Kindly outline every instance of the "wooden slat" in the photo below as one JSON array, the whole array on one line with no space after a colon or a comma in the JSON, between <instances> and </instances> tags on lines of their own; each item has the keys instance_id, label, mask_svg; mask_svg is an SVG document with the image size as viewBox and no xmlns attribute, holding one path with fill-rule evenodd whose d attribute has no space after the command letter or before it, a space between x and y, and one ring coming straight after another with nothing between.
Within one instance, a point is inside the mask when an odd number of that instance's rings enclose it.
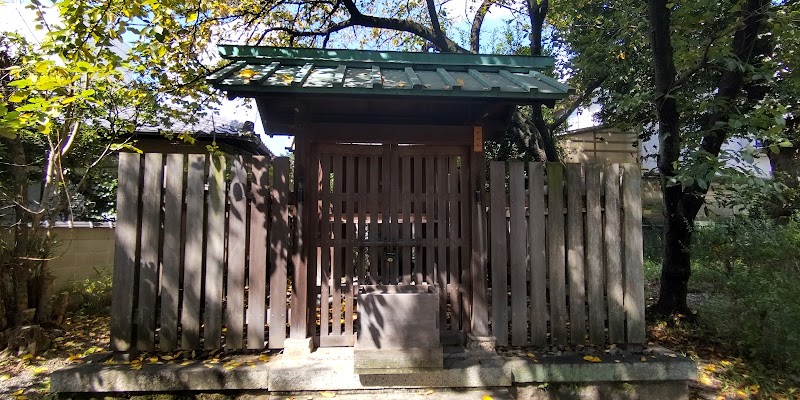
<instances>
[{"instance_id":1,"label":"wooden slat","mask_svg":"<svg viewBox=\"0 0 800 400\"><path fill-rule=\"evenodd\" d=\"M178 346L178 329L181 259L181 239L184 169L184 154L168 154L166 165L164 203L164 233L161 290L161 321L159 335L159 350L175 350Z\"/></svg>"},{"instance_id":2,"label":"wooden slat","mask_svg":"<svg viewBox=\"0 0 800 400\"><path fill-rule=\"evenodd\" d=\"M552 342L563 345L567 343L566 326L566 313L565 250L563 207L563 166L559 163L547 163L548 207L547 231L549 278L551 337Z\"/></svg>"},{"instance_id":3,"label":"wooden slat","mask_svg":"<svg viewBox=\"0 0 800 400\"><path fill-rule=\"evenodd\" d=\"M367 202L369 209L369 241L377 241L379 238L379 216L381 195L379 191L379 158L376 156L370 156L368 169L369 173L370 191ZM368 246L369 258L369 275L368 284L376 284L377 280L380 275L379 256L377 246Z\"/></svg>"},{"instance_id":4,"label":"wooden slat","mask_svg":"<svg viewBox=\"0 0 800 400\"><path fill-rule=\"evenodd\" d=\"M331 167L331 163L330 156L324 155L320 160L322 175L322 191L320 195L322 205L321 214L321 228L320 237L322 244L320 250L320 286L321 297L320 302L320 326L321 336L326 338L330 333L330 306L331 264L330 259L331 253L331 249L326 242L330 239L330 203L331 181L330 177Z\"/></svg>"},{"instance_id":5,"label":"wooden slat","mask_svg":"<svg viewBox=\"0 0 800 400\"><path fill-rule=\"evenodd\" d=\"M589 308L589 336L592 344L601 345L605 342L605 321L606 317L605 310L603 285L605 277L603 273L602 240L603 240L601 206L601 188L600 174L601 170L599 165L590 165L586 167L586 252L586 272L587 292Z\"/></svg>"},{"instance_id":6,"label":"wooden slat","mask_svg":"<svg viewBox=\"0 0 800 400\"><path fill-rule=\"evenodd\" d=\"M619 164L607 165L604 172L605 209L604 238L606 269L606 283L608 315L608 334L610 343L625 343L625 327L623 303L624 299L621 254L620 206L619 202L620 190L619 177L620 179Z\"/></svg>"},{"instance_id":7,"label":"wooden slat","mask_svg":"<svg viewBox=\"0 0 800 400\"><path fill-rule=\"evenodd\" d=\"M223 314L222 306L223 292L224 247L225 205L226 200L225 191L225 183L226 161L224 157L212 157L209 170L207 208L206 243L205 295L204 344L204 349L219 349L221 345L222 324Z\"/></svg>"},{"instance_id":8,"label":"wooden slat","mask_svg":"<svg viewBox=\"0 0 800 400\"><path fill-rule=\"evenodd\" d=\"M462 329L466 332L471 332L472 306L472 287L470 255L471 253L471 228L470 209L471 198L475 196L470 188L469 181L471 164L467 154L462 153L460 156L459 181L459 228L461 241L459 246L461 254L459 262L461 277L460 281L461 283L460 291L462 312Z\"/></svg>"},{"instance_id":9,"label":"wooden slat","mask_svg":"<svg viewBox=\"0 0 800 400\"><path fill-rule=\"evenodd\" d=\"M345 190L350 195L345 204L345 212L346 216L345 229L345 233L348 244L344 248L344 276L345 280L344 289L344 332L348 335L353 335L353 313L354 309L353 305L354 297L353 291L354 281L354 253L356 228L354 222L354 210L356 203L353 196L357 194L355 187L356 180L355 171L355 156L348 156L346 160L346 185Z\"/></svg>"},{"instance_id":10,"label":"wooden slat","mask_svg":"<svg viewBox=\"0 0 800 400\"><path fill-rule=\"evenodd\" d=\"M384 152L382 156L382 177L381 181L382 191L382 211L383 241L389 241L397 238L395 229L397 216L396 203L397 188L392 181L393 171L396 167L397 160L392 152L392 145L384 144L383 147ZM398 274L396 272L398 263L395 256L395 262L389 263L385 254L380 256L381 262L382 275L381 283L386 284L393 284L398 283L396 279Z\"/></svg>"},{"instance_id":11,"label":"wooden slat","mask_svg":"<svg viewBox=\"0 0 800 400\"><path fill-rule=\"evenodd\" d=\"M584 252L583 201L582 195L584 184L583 179L582 164L567 164L567 268L569 283L569 293L570 335L572 344L581 344L585 343L586 330Z\"/></svg>"},{"instance_id":12,"label":"wooden slat","mask_svg":"<svg viewBox=\"0 0 800 400\"><path fill-rule=\"evenodd\" d=\"M447 193L447 159L443 155L435 158L436 164L436 205L437 209L436 216L436 236L438 240L437 253L437 260L435 269L439 293L440 307L440 327L443 332L447 327L447 282L447 253L444 238L446 237Z\"/></svg>"},{"instance_id":13,"label":"wooden slat","mask_svg":"<svg viewBox=\"0 0 800 400\"><path fill-rule=\"evenodd\" d=\"M242 156L234 156L230 172L231 179L228 194L228 201L230 205L228 223L228 231L227 288L225 318L226 327L225 348L229 350L244 348L244 303L245 271L247 208L246 192L247 188L247 174L244 168Z\"/></svg>"},{"instance_id":14,"label":"wooden slat","mask_svg":"<svg viewBox=\"0 0 800 400\"><path fill-rule=\"evenodd\" d=\"M366 238L367 222L367 204L369 196L367 185L369 174L369 157L364 156L360 156L358 164L358 205L357 209L358 217L358 230L357 235L360 246L358 248L358 281L356 285L355 293L358 293L358 285L364 284L366 274L367 252L368 246L364 246Z\"/></svg>"},{"instance_id":15,"label":"wooden slat","mask_svg":"<svg viewBox=\"0 0 800 400\"><path fill-rule=\"evenodd\" d=\"M622 190L624 213L624 256L625 288L624 304L627 323L627 343L640 344L645 343L644 295L643 252L641 218L641 172L636 164L624 164Z\"/></svg>"},{"instance_id":16,"label":"wooden slat","mask_svg":"<svg viewBox=\"0 0 800 400\"><path fill-rule=\"evenodd\" d=\"M547 262L545 246L546 240L545 231L544 172L543 163L534 162L528 163L529 195L528 204L529 208L528 233L530 280L530 319L531 341L534 346L543 346L547 340L547 309L546 286Z\"/></svg>"},{"instance_id":17,"label":"wooden slat","mask_svg":"<svg viewBox=\"0 0 800 400\"><path fill-rule=\"evenodd\" d=\"M190 154L187 159L188 165L186 192L186 234L184 250L184 264L183 297L181 316L181 349L196 349L200 347L201 305L201 294L203 278L202 273L204 228L203 230L204 210L206 156L201 154Z\"/></svg>"},{"instance_id":18,"label":"wooden slat","mask_svg":"<svg viewBox=\"0 0 800 400\"><path fill-rule=\"evenodd\" d=\"M138 235L137 231L139 223L138 214L140 175L140 155L136 153L128 153L123 152L119 153L118 172L117 217L115 231L115 244L112 301L110 326L112 350L116 352L125 352L131 350L133 339L133 332L132 328L134 300L134 279L136 267L136 253Z\"/></svg>"},{"instance_id":19,"label":"wooden slat","mask_svg":"<svg viewBox=\"0 0 800 400\"><path fill-rule=\"evenodd\" d=\"M273 181L271 193L270 248L269 254L271 267L269 289L270 287L269 318L269 336L268 345L270 349L282 348L286 337L286 305L288 248L289 230L288 196L289 192L289 177L290 163L288 157L276 157L273 163Z\"/></svg>"},{"instance_id":20,"label":"wooden slat","mask_svg":"<svg viewBox=\"0 0 800 400\"><path fill-rule=\"evenodd\" d=\"M449 158L449 206L447 210L447 218L449 225L449 238L450 244L448 245L449 253L448 273L449 279L449 296L451 308L451 330L459 330L461 327L460 274L461 266L458 261L459 253L459 248L452 242L457 239L460 227L459 225L458 200L457 196L458 192L458 174L457 161L456 157L451 155Z\"/></svg>"},{"instance_id":21,"label":"wooden slat","mask_svg":"<svg viewBox=\"0 0 800 400\"><path fill-rule=\"evenodd\" d=\"M435 218L435 176L434 157L428 155L425 159L425 193L426 237L428 242L433 242L434 238ZM425 246L426 270L426 282L430 285L434 284L436 277L434 268L435 260L434 261L436 247L431 243L429 243Z\"/></svg>"},{"instance_id":22,"label":"wooden slat","mask_svg":"<svg viewBox=\"0 0 800 400\"><path fill-rule=\"evenodd\" d=\"M289 249L292 264L291 293L289 300L289 309L292 310L288 314L290 329L290 337L296 339L305 339L309 333L309 302L312 297L308 280L313 279L309 269L310 265L307 242L310 237L307 230L308 216L306 212L306 205L311 206L312 202L307 201L308 196L313 196L314 190L313 181L307 181L310 167L310 144L303 131L295 139L295 157L299 162L294 163L294 186L296 195L294 205L294 218L290 227L291 231L290 235L294 239Z\"/></svg>"},{"instance_id":23,"label":"wooden slat","mask_svg":"<svg viewBox=\"0 0 800 400\"><path fill-rule=\"evenodd\" d=\"M485 185L485 158L484 153L470 152L470 163L472 167L470 173L471 192L475 194L471 203L472 225L472 252L470 256L470 266L472 278L472 320L471 333L476 336L490 336L489 323L487 271L485 209L484 205Z\"/></svg>"},{"instance_id":24,"label":"wooden slat","mask_svg":"<svg viewBox=\"0 0 800 400\"><path fill-rule=\"evenodd\" d=\"M268 222L267 214L268 210L267 201L269 183L268 158L261 156L253 156L251 169L253 177L251 187L252 201L250 205L250 228L248 296L247 321L247 349L263 349L265 341L266 293L268 268L267 257L267 248L269 244L267 240Z\"/></svg>"},{"instance_id":25,"label":"wooden slat","mask_svg":"<svg viewBox=\"0 0 800 400\"><path fill-rule=\"evenodd\" d=\"M422 161L423 157L419 156L415 156L413 165L414 169L413 174L413 210L414 214L413 233L413 238L422 244L422 224L423 214L422 209L423 195L422 190L423 186ZM414 274L414 281L418 284L424 283L424 266L424 246L421 245L414 248L415 257L412 266L412 271Z\"/></svg>"},{"instance_id":26,"label":"wooden slat","mask_svg":"<svg viewBox=\"0 0 800 400\"><path fill-rule=\"evenodd\" d=\"M341 284L342 268L342 256L343 250L339 245L333 247L333 255L331 260L332 274L332 281L331 288L332 298L331 311L332 335L341 335L341 323L342 315L341 311L342 299L342 288ZM334 155L333 158L332 170L334 175L333 190L332 194L334 197L343 193L344 179L343 161L344 156ZM338 199L333 202L333 238L338 239L342 238L342 201Z\"/></svg>"},{"instance_id":27,"label":"wooden slat","mask_svg":"<svg viewBox=\"0 0 800 400\"><path fill-rule=\"evenodd\" d=\"M506 205L505 184L505 162L493 160L490 164L490 217L492 297L492 330L498 345L504 346L508 344L508 322L507 309L508 305L507 292L507 230L505 210Z\"/></svg>"},{"instance_id":28,"label":"wooden slat","mask_svg":"<svg viewBox=\"0 0 800 400\"><path fill-rule=\"evenodd\" d=\"M158 153L147 153L145 157L144 178L142 197L141 253L139 267L138 315L137 328L137 350L152 351L155 347L156 311L156 305L159 286L159 250L160 232L161 192L163 180L163 174L162 155Z\"/></svg>"},{"instance_id":29,"label":"wooden slat","mask_svg":"<svg viewBox=\"0 0 800 400\"><path fill-rule=\"evenodd\" d=\"M411 233L411 204L412 200L411 185L411 169L412 159L408 156L404 157L399 157L400 165L400 175L395 176L395 182L400 182L401 189L399 198L401 202L402 216L402 223L400 227L400 240L412 240ZM411 281L411 246L403 246L400 250L399 258L401 270L401 282L408 285Z\"/></svg>"},{"instance_id":30,"label":"wooden slat","mask_svg":"<svg viewBox=\"0 0 800 400\"><path fill-rule=\"evenodd\" d=\"M510 260L511 292L511 321L512 345L519 346L527 344L527 269L526 261L527 253L527 245L525 225L525 203L524 162L512 162L509 164L510 214Z\"/></svg>"}]
</instances>

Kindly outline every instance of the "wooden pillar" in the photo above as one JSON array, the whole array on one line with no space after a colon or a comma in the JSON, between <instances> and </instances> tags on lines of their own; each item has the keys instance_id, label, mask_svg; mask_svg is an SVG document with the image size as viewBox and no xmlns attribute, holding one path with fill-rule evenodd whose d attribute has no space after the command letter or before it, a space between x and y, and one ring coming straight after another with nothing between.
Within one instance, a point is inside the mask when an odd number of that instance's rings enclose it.
<instances>
[{"instance_id":1,"label":"wooden pillar","mask_svg":"<svg viewBox=\"0 0 800 400\"><path fill-rule=\"evenodd\" d=\"M470 209L473 213L471 220L472 230L472 248L469 267L472 283L472 308L471 333L475 336L490 336L487 285L487 270L486 241L484 197L485 177L485 156L483 149L482 127L475 127L473 134L473 147L470 153L470 190L472 194L470 201Z\"/></svg>"},{"instance_id":2,"label":"wooden pillar","mask_svg":"<svg viewBox=\"0 0 800 400\"><path fill-rule=\"evenodd\" d=\"M290 324L290 338L295 339L307 338L310 334L309 315L314 315L312 308L314 304L311 300L313 286L309 281L313 279L315 271L311 271L308 252L310 236L306 227L310 226L308 213L305 208L310 198L310 187L307 183L310 159L310 149L309 136L305 130L304 120L308 114L298 110L296 117L294 175L295 211L294 230L293 234L294 240L291 257L293 266L292 287L292 292L290 300L291 313Z\"/></svg>"}]
</instances>

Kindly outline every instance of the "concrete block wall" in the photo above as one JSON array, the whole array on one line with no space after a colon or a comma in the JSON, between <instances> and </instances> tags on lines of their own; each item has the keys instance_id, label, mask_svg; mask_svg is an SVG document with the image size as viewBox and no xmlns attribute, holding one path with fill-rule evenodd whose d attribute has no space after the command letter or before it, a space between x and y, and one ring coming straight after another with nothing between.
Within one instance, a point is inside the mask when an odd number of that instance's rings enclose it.
<instances>
[{"instance_id":1,"label":"concrete block wall","mask_svg":"<svg viewBox=\"0 0 800 400\"><path fill-rule=\"evenodd\" d=\"M51 260L49 264L51 272L55 279L54 285L57 290L66 287L73 282L98 277L102 274L110 275L113 269L114 249L114 228L112 223L74 222L70 224L57 223L53 230L61 244L53 250L55 259Z\"/></svg>"}]
</instances>

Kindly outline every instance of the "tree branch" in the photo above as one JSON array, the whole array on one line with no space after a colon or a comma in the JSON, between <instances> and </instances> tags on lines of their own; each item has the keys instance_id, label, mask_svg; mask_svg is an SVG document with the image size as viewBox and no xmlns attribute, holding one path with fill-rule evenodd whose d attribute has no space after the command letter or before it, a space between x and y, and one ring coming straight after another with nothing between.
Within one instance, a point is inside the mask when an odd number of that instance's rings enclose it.
<instances>
[{"instance_id":1,"label":"tree branch","mask_svg":"<svg viewBox=\"0 0 800 400\"><path fill-rule=\"evenodd\" d=\"M472 23L470 35L470 41L471 51L474 53L480 53L480 35L483 22L491 6L494 4L495 0L484 0L476 12L475 16Z\"/></svg>"},{"instance_id":2,"label":"tree branch","mask_svg":"<svg viewBox=\"0 0 800 400\"><path fill-rule=\"evenodd\" d=\"M443 31L442 31L437 12L434 1L432 0L426 0L429 16L433 30L438 36L443 36Z\"/></svg>"},{"instance_id":3,"label":"tree branch","mask_svg":"<svg viewBox=\"0 0 800 400\"><path fill-rule=\"evenodd\" d=\"M607 78L607 76L601 76L593 81L583 90L581 94L572 101L569 106L559 112L556 118L549 126L549 131L555 131L568 120L569 116L579 107L583 104L596 89L600 87Z\"/></svg>"},{"instance_id":4,"label":"tree branch","mask_svg":"<svg viewBox=\"0 0 800 400\"><path fill-rule=\"evenodd\" d=\"M352 0L342 0L342 3L350 14L350 19L336 24L327 31L344 23L348 26L358 26L382 29L401 31L416 35L436 45L440 51L456 53L468 53L469 51L460 46L455 42L442 34L438 34L434 30L414 21L402 19L378 17L362 14ZM339 28L335 30L343 29Z\"/></svg>"}]
</instances>

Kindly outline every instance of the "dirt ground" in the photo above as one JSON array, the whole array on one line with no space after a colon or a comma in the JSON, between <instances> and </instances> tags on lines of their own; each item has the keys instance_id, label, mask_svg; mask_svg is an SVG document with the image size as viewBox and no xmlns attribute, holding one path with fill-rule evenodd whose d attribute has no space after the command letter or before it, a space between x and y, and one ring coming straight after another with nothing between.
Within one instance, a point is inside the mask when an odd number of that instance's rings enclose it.
<instances>
[{"instance_id":1,"label":"dirt ground","mask_svg":"<svg viewBox=\"0 0 800 400\"><path fill-rule=\"evenodd\" d=\"M6 353L0 354L0 398L10 398L19 400L49 398L55 397L49 393L50 381L49 377L50 372L74 363L79 362L90 355L107 351L109 343L109 317L86 316L69 318L66 322L63 330L52 330L46 332L51 342L51 348L40 355L34 356L27 354L17 356Z\"/></svg>"}]
</instances>

